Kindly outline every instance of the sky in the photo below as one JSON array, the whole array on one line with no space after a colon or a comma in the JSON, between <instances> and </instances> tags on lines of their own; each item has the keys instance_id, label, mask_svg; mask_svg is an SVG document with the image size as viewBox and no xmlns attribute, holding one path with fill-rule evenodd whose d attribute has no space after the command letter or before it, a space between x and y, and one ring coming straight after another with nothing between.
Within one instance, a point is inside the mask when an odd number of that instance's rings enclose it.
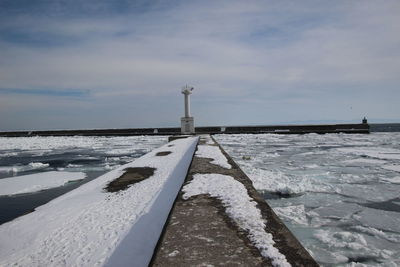
<instances>
[{"instance_id":1,"label":"sky","mask_svg":"<svg viewBox=\"0 0 400 267\"><path fill-rule=\"evenodd\" d=\"M168 127L178 127L184 112L182 88L187 83L195 88L191 97L191 112L197 126L348 122L360 122L365 115L371 122L400 122L400 0L310 1L263 1L207 0L197 1L59 0L0 0L0 131L19 130Z\"/></svg>"}]
</instances>

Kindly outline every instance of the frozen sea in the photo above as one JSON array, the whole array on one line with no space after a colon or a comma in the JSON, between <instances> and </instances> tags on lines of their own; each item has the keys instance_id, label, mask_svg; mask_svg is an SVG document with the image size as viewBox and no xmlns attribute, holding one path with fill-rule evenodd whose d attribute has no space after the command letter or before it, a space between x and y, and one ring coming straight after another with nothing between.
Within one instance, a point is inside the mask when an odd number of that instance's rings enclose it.
<instances>
[{"instance_id":1,"label":"frozen sea","mask_svg":"<svg viewBox=\"0 0 400 267\"><path fill-rule=\"evenodd\" d=\"M167 136L142 136L120 137L84 137L77 136L73 137L16 137L10 138L0 137L0 180L11 178L32 178L29 183L37 183L38 191L28 193L0 196L0 224L6 222L31 211L37 207L46 203L52 199L61 195L121 165L128 163L167 142ZM62 179L67 180L69 175L71 180L75 180L77 176L84 179L70 182L45 190L40 189L48 183L44 178L50 179L52 175L55 179L62 174Z\"/></svg>"},{"instance_id":2,"label":"frozen sea","mask_svg":"<svg viewBox=\"0 0 400 267\"><path fill-rule=\"evenodd\" d=\"M368 135L333 134L319 135L315 134L293 135L258 134L216 135L215 138L249 176L254 184L274 210L319 263L324 266L400 266L400 133L372 133Z\"/></svg>"}]
</instances>

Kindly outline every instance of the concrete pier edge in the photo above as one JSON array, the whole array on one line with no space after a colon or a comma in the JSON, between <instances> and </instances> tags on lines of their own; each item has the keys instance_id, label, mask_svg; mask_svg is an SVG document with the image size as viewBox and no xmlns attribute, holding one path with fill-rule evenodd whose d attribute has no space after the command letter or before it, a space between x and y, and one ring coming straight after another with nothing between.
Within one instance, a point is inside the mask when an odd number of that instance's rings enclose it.
<instances>
[{"instance_id":1,"label":"concrete pier edge","mask_svg":"<svg viewBox=\"0 0 400 267\"><path fill-rule=\"evenodd\" d=\"M184 225L189 215L180 216L184 213L192 213L187 209L192 210L201 209L204 207L198 205L208 205L215 210L219 210L218 212L219 216L223 216L224 226L230 228L227 235L235 235L238 240L242 240L242 246L248 251L247 258L239 260L238 262L233 262L232 266L241 266L244 264L248 266L272 266L272 263L267 259L262 257L260 253L248 239L246 235L225 212L225 208L219 200L205 196L199 196L195 197L195 204L190 204L190 199L186 200L182 200L182 187L181 188L170 211L166 224L164 226L149 266L167 266L196 265L200 262L192 262L186 259L180 261L170 257L171 252L187 250L189 254L181 257L193 259L193 254L206 254L210 253L216 257L230 253L223 251L219 246L220 251L209 251L210 249L203 250L199 249L197 240L192 236L191 229L193 225ZM236 180L243 184L249 195L257 204L263 218L267 220L266 227L266 231L272 234L275 242L275 247L286 257L288 262L293 266L319 266L308 252L283 223L253 186L252 182L248 177L218 143L211 137L212 139L232 166L232 170L227 170L224 174L232 176ZM202 167L197 165L211 161L204 158L197 158L194 154L183 187L192 179L194 174ZM202 223L203 233L210 231L209 230L207 223ZM203 257L209 259L209 255L201 255L196 258ZM221 167L212 167L213 171L217 170L222 168ZM224 261L223 257L220 259L215 259L214 263L219 260ZM180 246L179 250L175 250L175 246ZM200 250L199 253L195 252L196 248ZM185 233L185 227L190 230ZM181 224L178 228L175 225Z\"/></svg>"},{"instance_id":2,"label":"concrete pier edge","mask_svg":"<svg viewBox=\"0 0 400 267\"><path fill-rule=\"evenodd\" d=\"M240 181L246 188L250 197L254 199L264 218L267 218L267 231L271 233L276 244L280 252L284 254L293 266L319 266L310 254L286 226L260 194L254 187L250 178L243 172L239 166L229 155L215 139L211 136L214 141L228 160L228 162L242 173L243 177Z\"/></svg>"}]
</instances>

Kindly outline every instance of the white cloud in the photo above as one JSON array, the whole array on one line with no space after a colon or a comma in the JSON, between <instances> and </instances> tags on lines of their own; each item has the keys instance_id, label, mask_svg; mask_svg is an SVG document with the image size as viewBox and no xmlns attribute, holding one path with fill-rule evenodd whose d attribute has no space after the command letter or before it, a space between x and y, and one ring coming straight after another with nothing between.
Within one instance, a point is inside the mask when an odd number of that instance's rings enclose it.
<instances>
[{"instance_id":1,"label":"white cloud","mask_svg":"<svg viewBox=\"0 0 400 267\"><path fill-rule=\"evenodd\" d=\"M27 42L11 43L4 39L0 44L2 61L0 65L0 78L3 88L20 88L89 89L94 101L103 102L105 97L118 98L131 97L132 101L144 96L153 98L156 103L161 98L175 95L179 98L179 87L186 82L201 88L195 92L198 98L204 99L208 96L226 100L256 103L262 111L263 101L279 110L281 103L315 103L327 97L333 102L330 112L326 111L325 116L335 116L334 107L341 105L340 101L350 97L355 104L360 98L365 102L359 106L375 114L371 104L377 105L376 116L392 116L394 101L389 103L377 102L378 95L393 94L389 99L398 98L400 93L395 90L399 84L400 54L399 48L400 40L398 32L400 4L396 1L386 1L382 3L367 1L361 5L354 2L308 3L259 1L244 2L240 1L185 2L170 9L157 9L142 13L103 17L69 18L21 16L1 28L23 29L31 35L50 36L65 41L62 45L31 44ZM339 113L335 119L343 119L349 115ZM155 117L148 119L155 124L162 122ZM277 115L282 120L291 120L291 118ZM243 124L247 121L243 118L235 124ZM318 119L324 116L324 112L320 112ZM242 108L249 108L245 102ZM388 107L387 112L380 107ZM394 108L398 115L398 108Z\"/></svg>"}]
</instances>

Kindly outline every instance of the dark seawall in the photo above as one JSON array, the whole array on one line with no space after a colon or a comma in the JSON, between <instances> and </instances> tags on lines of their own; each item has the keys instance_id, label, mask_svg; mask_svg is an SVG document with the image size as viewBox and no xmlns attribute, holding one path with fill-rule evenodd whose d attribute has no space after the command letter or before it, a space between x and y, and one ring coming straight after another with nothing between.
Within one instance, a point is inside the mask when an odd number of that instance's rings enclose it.
<instances>
[{"instance_id":1,"label":"dark seawall","mask_svg":"<svg viewBox=\"0 0 400 267\"><path fill-rule=\"evenodd\" d=\"M333 133L370 133L370 126L366 123L362 123L360 124L338 124L316 125L283 125L261 126L225 126L197 127L195 128L196 134L219 134L224 133L229 134L252 133L256 134L261 133L290 134L299 134L316 133L320 134ZM181 129L177 127L172 128L138 128L116 129L104 129L82 130L62 130L40 131L18 131L0 132L0 136L5 137L43 136L124 136L147 135L176 135L180 134Z\"/></svg>"}]
</instances>

